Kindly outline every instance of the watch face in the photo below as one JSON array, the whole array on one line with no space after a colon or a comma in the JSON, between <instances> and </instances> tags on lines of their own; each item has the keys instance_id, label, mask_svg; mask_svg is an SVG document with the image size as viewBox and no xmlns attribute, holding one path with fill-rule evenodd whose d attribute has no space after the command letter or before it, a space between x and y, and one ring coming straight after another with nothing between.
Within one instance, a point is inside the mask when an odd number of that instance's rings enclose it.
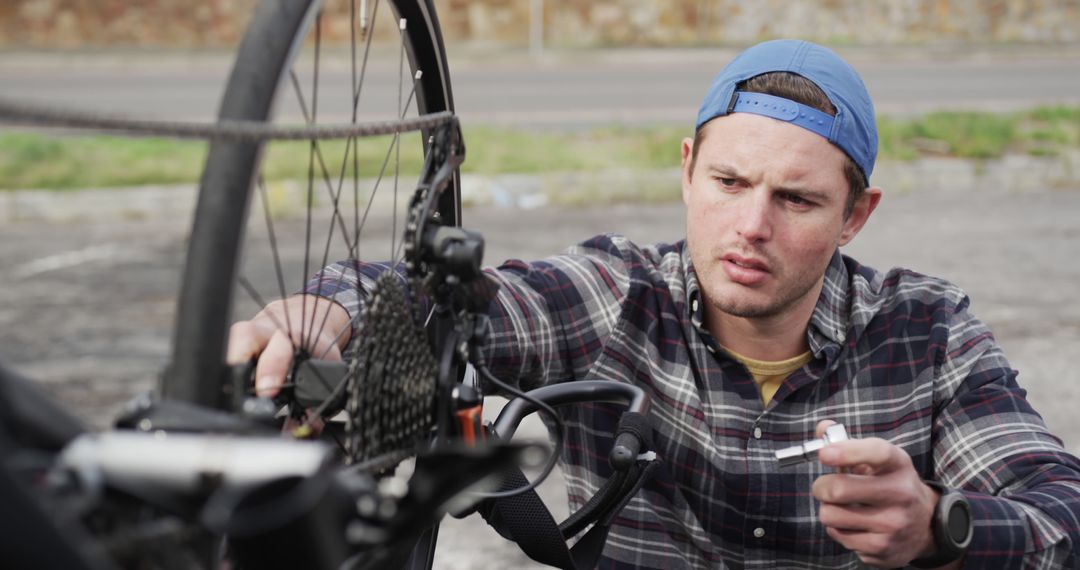
<instances>
[{"instance_id":1,"label":"watch face","mask_svg":"<svg viewBox=\"0 0 1080 570\"><path fill-rule=\"evenodd\" d=\"M949 505L947 527L949 534L957 545L965 545L970 538L972 524L969 506L964 500L958 500Z\"/></svg>"}]
</instances>

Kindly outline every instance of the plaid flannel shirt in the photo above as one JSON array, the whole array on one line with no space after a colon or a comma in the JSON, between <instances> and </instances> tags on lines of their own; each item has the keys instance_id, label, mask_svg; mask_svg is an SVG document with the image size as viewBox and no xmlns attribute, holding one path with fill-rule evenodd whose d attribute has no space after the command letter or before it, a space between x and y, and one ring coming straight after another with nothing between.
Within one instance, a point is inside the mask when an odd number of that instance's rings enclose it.
<instances>
[{"instance_id":1,"label":"plaid flannel shirt","mask_svg":"<svg viewBox=\"0 0 1080 570\"><path fill-rule=\"evenodd\" d=\"M905 449L921 476L964 491L973 508L974 532L965 568L1063 568L1078 564L1073 549L1080 536L1080 461L1066 452L1025 399L1025 393L988 328L968 312L968 297L955 285L899 268L883 274L836 253L827 270L823 289L806 332L813 359L785 381L766 407L749 372L721 349L704 325L700 291L685 243L640 247L619 236L605 234L546 260L529 263L514 260L488 272L502 287L490 311L493 327L485 352L493 372L504 379L517 379L523 388L581 379L600 379L634 383L650 394L654 447L662 463L652 478L614 521L599 568L861 568L859 558L826 535L810 486L826 469L816 462L780 469L773 452L813 437L816 422L829 418L844 424L853 438L880 437ZM572 510L581 506L611 473L606 458L619 411L603 403L564 409L567 434L562 460ZM356 263L333 265L308 291L337 298L354 316L359 310ZM361 282L386 266L359 264Z\"/></svg>"}]
</instances>

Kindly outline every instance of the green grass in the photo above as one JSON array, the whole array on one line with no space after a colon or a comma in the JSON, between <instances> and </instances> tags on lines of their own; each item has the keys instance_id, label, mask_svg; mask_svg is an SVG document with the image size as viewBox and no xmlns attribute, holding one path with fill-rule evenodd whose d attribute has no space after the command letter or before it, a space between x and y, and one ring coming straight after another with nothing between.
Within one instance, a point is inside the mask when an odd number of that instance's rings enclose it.
<instances>
[{"instance_id":1,"label":"green grass","mask_svg":"<svg viewBox=\"0 0 1080 570\"><path fill-rule=\"evenodd\" d=\"M882 134L883 139L888 138L890 152L894 149L900 151L900 156L905 158L925 153L940 154L969 158L990 158L1002 155L1009 146L1017 141L1017 120L1012 116L965 112L961 113L932 113L916 121L909 121L894 125L890 124Z\"/></svg>"},{"instance_id":2,"label":"green grass","mask_svg":"<svg viewBox=\"0 0 1080 570\"><path fill-rule=\"evenodd\" d=\"M208 144L201 142L106 136L0 133L0 189L31 188L61 189L197 182L205 157ZM678 167L680 140L691 133L688 126L611 127L560 131L535 131L484 126L465 128L467 154L463 172L481 174L624 171L644 171ZM974 112L942 112L904 119L884 117L879 119L881 160L910 160L925 156L946 156L990 160L1012 152L1042 156L1055 155L1065 149L1080 147L1080 107L1056 106L1006 114ZM364 138L359 144L360 177L375 177L386 160L388 173L397 169L412 176L421 168L415 151L420 136L411 133L402 137L401 163L390 145L391 137ZM270 180L306 178L312 146L306 142L276 142L269 145L263 174ZM320 142L320 151L329 176L335 181L340 175L347 141ZM345 176L352 176L352 158L345 166ZM319 160L315 160L316 176L322 176Z\"/></svg>"},{"instance_id":3,"label":"green grass","mask_svg":"<svg viewBox=\"0 0 1080 570\"><path fill-rule=\"evenodd\" d=\"M196 177L206 154L206 144L197 142L180 142L162 139L134 139L105 136L60 136L19 133L0 134L0 188L45 188L54 189L123 186L189 181Z\"/></svg>"},{"instance_id":4,"label":"green grass","mask_svg":"<svg viewBox=\"0 0 1080 570\"><path fill-rule=\"evenodd\" d=\"M1080 107L1052 106L1017 113L999 114L980 112L939 112L904 120L885 118L879 119L879 134L882 158L909 160L922 156L933 155L980 159L993 159L1008 153L1024 153L1034 155L1054 155L1066 148L1080 146Z\"/></svg>"}]
</instances>

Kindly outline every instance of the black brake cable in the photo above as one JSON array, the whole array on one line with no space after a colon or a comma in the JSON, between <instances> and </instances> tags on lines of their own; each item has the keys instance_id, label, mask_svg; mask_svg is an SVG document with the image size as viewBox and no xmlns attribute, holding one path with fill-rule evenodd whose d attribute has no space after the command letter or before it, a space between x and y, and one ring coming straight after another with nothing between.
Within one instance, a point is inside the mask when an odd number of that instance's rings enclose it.
<instances>
[{"instance_id":1,"label":"black brake cable","mask_svg":"<svg viewBox=\"0 0 1080 570\"><path fill-rule=\"evenodd\" d=\"M473 364L474 368L489 382L503 391L533 404L536 408L549 416L554 426L554 444L552 452L541 474L527 485L507 491L489 492L474 492L469 494L484 499L501 499L513 497L536 489L551 473L556 465L561 454L565 436L565 425L558 413L552 406L498 379L490 372L482 358L478 358Z\"/></svg>"}]
</instances>

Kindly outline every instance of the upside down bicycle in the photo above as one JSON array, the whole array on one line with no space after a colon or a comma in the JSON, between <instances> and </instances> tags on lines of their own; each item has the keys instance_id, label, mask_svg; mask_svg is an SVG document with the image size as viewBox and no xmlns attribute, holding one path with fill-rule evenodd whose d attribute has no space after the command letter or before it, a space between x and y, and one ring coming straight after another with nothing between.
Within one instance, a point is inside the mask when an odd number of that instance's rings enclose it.
<instances>
[{"instance_id":1,"label":"upside down bicycle","mask_svg":"<svg viewBox=\"0 0 1080 570\"><path fill-rule=\"evenodd\" d=\"M490 375L476 349L485 339L484 309L495 293L480 269L483 239L461 228L459 165L466 154L454 107L441 33L431 0L390 0L380 17L380 1L349 2L337 12L316 0L262 0L253 15L223 96L218 125L208 133L173 125L178 136L206 136L213 140L202 178L179 301L172 354L157 397L136 397L108 433L89 433L16 374L0 369L0 495L19 517L6 517L0 553L19 567L102 568L280 567L355 568L431 565L438 521L446 511L481 512L500 533L517 541L530 556L557 567L583 567L600 554L609 520L636 490L652 465L640 425L649 402L641 390L628 384L586 381L545 387L526 394ZM369 256L372 230L366 226L374 206L388 207L390 261L364 291L363 317L331 335L355 337L342 363L325 363L309 346L323 325L313 312L304 315L294 350L295 362L284 401L272 402L251 393L251 366L226 367L224 354L235 291L244 291L261 306L266 282L282 299L321 279L332 250L351 260ZM561 439L557 407L585 400L628 404L627 428L614 439L611 461L615 474L598 496L560 525L518 514L538 509L533 487L515 466L535 461L535 447L506 443L525 414L540 410L554 424L556 448L543 473L550 472ZM259 170L266 140L277 137L310 140L305 239L301 277L287 285L274 228L272 195ZM348 126L321 130L320 58L324 20L343 11L350 18L351 78L346 94ZM380 55L398 69L393 119L375 124L358 121L367 75ZM276 102L292 92L309 127L291 131L269 127ZM275 275L262 280L244 275L243 252L261 242L270 246ZM388 148L374 160L374 181L360 179L360 136L384 137ZM478 421L485 388L516 396L491 427ZM307 436L316 418L345 417L326 430L327 441L297 441L277 437L285 413L294 435ZM401 153L419 153L423 165L407 199L398 198ZM331 163L320 140L347 133L344 154ZM247 213L260 205L266 227L245 236ZM371 40L380 33L400 36L398 50L380 51ZM302 56L312 55L310 91L301 88ZM377 194L387 171L393 172L393 197ZM395 466L415 455L413 473L394 475ZM574 550L551 546L582 534ZM318 215L325 216L326 228L315 228ZM409 132L421 135L408 148Z\"/></svg>"}]
</instances>

